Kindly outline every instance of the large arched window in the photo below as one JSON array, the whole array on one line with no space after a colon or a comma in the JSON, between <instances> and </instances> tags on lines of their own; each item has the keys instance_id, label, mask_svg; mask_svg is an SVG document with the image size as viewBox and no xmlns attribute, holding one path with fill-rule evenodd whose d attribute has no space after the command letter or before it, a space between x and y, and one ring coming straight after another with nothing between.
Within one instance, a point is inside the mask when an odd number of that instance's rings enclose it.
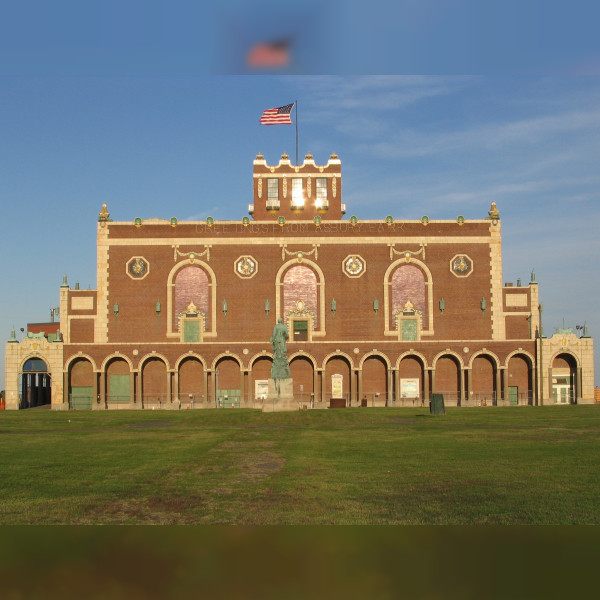
<instances>
[{"instance_id":1,"label":"large arched window","mask_svg":"<svg viewBox=\"0 0 600 600\"><path fill-rule=\"evenodd\" d=\"M281 267L277 277L277 312L284 320L290 332L290 341L311 341L312 336L325 336L324 296L323 274L319 267L311 261L306 261L303 265L295 261L291 261Z\"/></svg>"},{"instance_id":2,"label":"large arched window","mask_svg":"<svg viewBox=\"0 0 600 600\"><path fill-rule=\"evenodd\" d=\"M384 285L385 335L394 336L403 341L418 340L423 336L433 336L433 308L432 304L433 288L431 272L425 264L417 259L411 258L409 262L402 258L390 264L385 274Z\"/></svg>"},{"instance_id":3,"label":"large arched window","mask_svg":"<svg viewBox=\"0 0 600 600\"><path fill-rule=\"evenodd\" d=\"M169 275L167 286L167 336L190 342L202 342L205 337L216 337L216 280L214 272L208 264L197 260L183 261L173 267Z\"/></svg>"},{"instance_id":4,"label":"large arched window","mask_svg":"<svg viewBox=\"0 0 600 600\"><path fill-rule=\"evenodd\" d=\"M306 266L302 265L298 265L290 268L285 274L283 280L284 289L283 292L283 312L286 317L297 309L298 301L302 301L306 312L314 314L314 327L318 329L318 304L317 277L313 270Z\"/></svg>"},{"instance_id":5,"label":"large arched window","mask_svg":"<svg viewBox=\"0 0 600 600\"><path fill-rule=\"evenodd\" d=\"M390 327L395 330L397 315L407 307L421 312L423 323L427 323L427 311L425 277L423 271L414 265L407 264L399 266L393 273L390 281L391 287L391 318Z\"/></svg>"},{"instance_id":6,"label":"large arched window","mask_svg":"<svg viewBox=\"0 0 600 600\"><path fill-rule=\"evenodd\" d=\"M173 322L177 331L179 328L179 316L187 310L188 307L192 302L195 306L197 311L204 314L206 327L210 328L209 313L209 286L208 277L205 271L199 267L190 265L183 268L178 272L175 278L174 303L174 317Z\"/></svg>"}]
</instances>

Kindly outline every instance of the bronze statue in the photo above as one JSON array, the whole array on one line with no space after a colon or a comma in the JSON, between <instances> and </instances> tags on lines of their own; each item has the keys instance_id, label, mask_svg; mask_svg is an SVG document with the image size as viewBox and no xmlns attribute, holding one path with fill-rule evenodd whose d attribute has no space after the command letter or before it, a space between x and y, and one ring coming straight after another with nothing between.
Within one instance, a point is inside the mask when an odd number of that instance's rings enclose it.
<instances>
[{"instance_id":1,"label":"bronze statue","mask_svg":"<svg viewBox=\"0 0 600 600\"><path fill-rule=\"evenodd\" d=\"M282 318L278 318L277 324L274 327L270 341L273 351L273 362L271 370L271 378L275 380L282 379L288 379L291 377L288 359L287 358L287 341L289 338L288 330L284 323Z\"/></svg>"}]
</instances>

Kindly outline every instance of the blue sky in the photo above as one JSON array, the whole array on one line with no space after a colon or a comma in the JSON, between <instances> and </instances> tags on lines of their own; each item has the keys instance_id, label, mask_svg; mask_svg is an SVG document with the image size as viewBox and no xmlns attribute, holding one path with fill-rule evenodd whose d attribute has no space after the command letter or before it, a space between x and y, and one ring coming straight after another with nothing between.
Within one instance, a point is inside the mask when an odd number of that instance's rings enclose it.
<instances>
[{"instance_id":1,"label":"blue sky","mask_svg":"<svg viewBox=\"0 0 600 600\"><path fill-rule=\"evenodd\" d=\"M0 331L8 341L11 329L49 318L49 309L57 304L63 274L84 288L96 286L96 221L103 201L115 220L156 217L242 219L251 200L251 162L259 151L273 164L285 150L294 158L295 139L293 126L263 127L258 122L262 110L299 100L300 158L310 151L321 165L335 151L342 159L344 203L358 218L457 218L484 218L495 199L503 222L504 281L527 281L533 267L540 285L545 333L552 334L554 326L587 324L593 337L600 331L595 303L600 294L598 229L600 212L600 54L593 29L598 10L576 1L566 13L561 2L505 2L502 9L484 8L469 0L427 0L380 4L388 10L363 12L360 3L332 1L324 12L315 1L269 13L276 3L260 0L249 13L246 3L232 1L200 12L196 3L106 2L92 9L79 2L40 3L26 0L6 9L0 28L0 205L2 212ZM248 72L242 59L247 45L286 34L294 37L294 61L291 68L271 74ZM4 345L0 345L0 390L4 387Z\"/></svg>"}]
</instances>

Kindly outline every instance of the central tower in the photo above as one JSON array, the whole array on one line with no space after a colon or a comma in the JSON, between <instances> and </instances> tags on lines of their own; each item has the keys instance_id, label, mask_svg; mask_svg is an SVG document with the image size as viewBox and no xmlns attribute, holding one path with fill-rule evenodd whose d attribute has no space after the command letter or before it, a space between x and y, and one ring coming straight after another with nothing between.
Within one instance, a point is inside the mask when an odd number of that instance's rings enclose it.
<instances>
[{"instance_id":1,"label":"central tower","mask_svg":"<svg viewBox=\"0 0 600 600\"><path fill-rule=\"evenodd\" d=\"M341 201L341 162L336 154L332 154L326 165L322 166L316 165L311 154L307 154L302 165L292 165L288 155L284 152L277 166L268 166L263 155L259 153L253 163L253 203L249 207L249 214L256 220L277 220L281 215L287 220L313 220L317 215L323 220L340 220L345 213L345 206Z\"/></svg>"}]
</instances>

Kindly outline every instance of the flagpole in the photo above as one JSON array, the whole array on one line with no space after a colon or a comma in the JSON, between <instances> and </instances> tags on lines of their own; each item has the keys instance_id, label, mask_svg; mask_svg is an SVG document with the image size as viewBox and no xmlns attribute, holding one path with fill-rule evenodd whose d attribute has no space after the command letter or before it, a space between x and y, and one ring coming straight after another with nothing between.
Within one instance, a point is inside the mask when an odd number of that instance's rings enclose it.
<instances>
[{"instance_id":1,"label":"flagpole","mask_svg":"<svg viewBox=\"0 0 600 600\"><path fill-rule=\"evenodd\" d=\"M298 166L298 102L296 99L295 103L296 111L296 166Z\"/></svg>"}]
</instances>

